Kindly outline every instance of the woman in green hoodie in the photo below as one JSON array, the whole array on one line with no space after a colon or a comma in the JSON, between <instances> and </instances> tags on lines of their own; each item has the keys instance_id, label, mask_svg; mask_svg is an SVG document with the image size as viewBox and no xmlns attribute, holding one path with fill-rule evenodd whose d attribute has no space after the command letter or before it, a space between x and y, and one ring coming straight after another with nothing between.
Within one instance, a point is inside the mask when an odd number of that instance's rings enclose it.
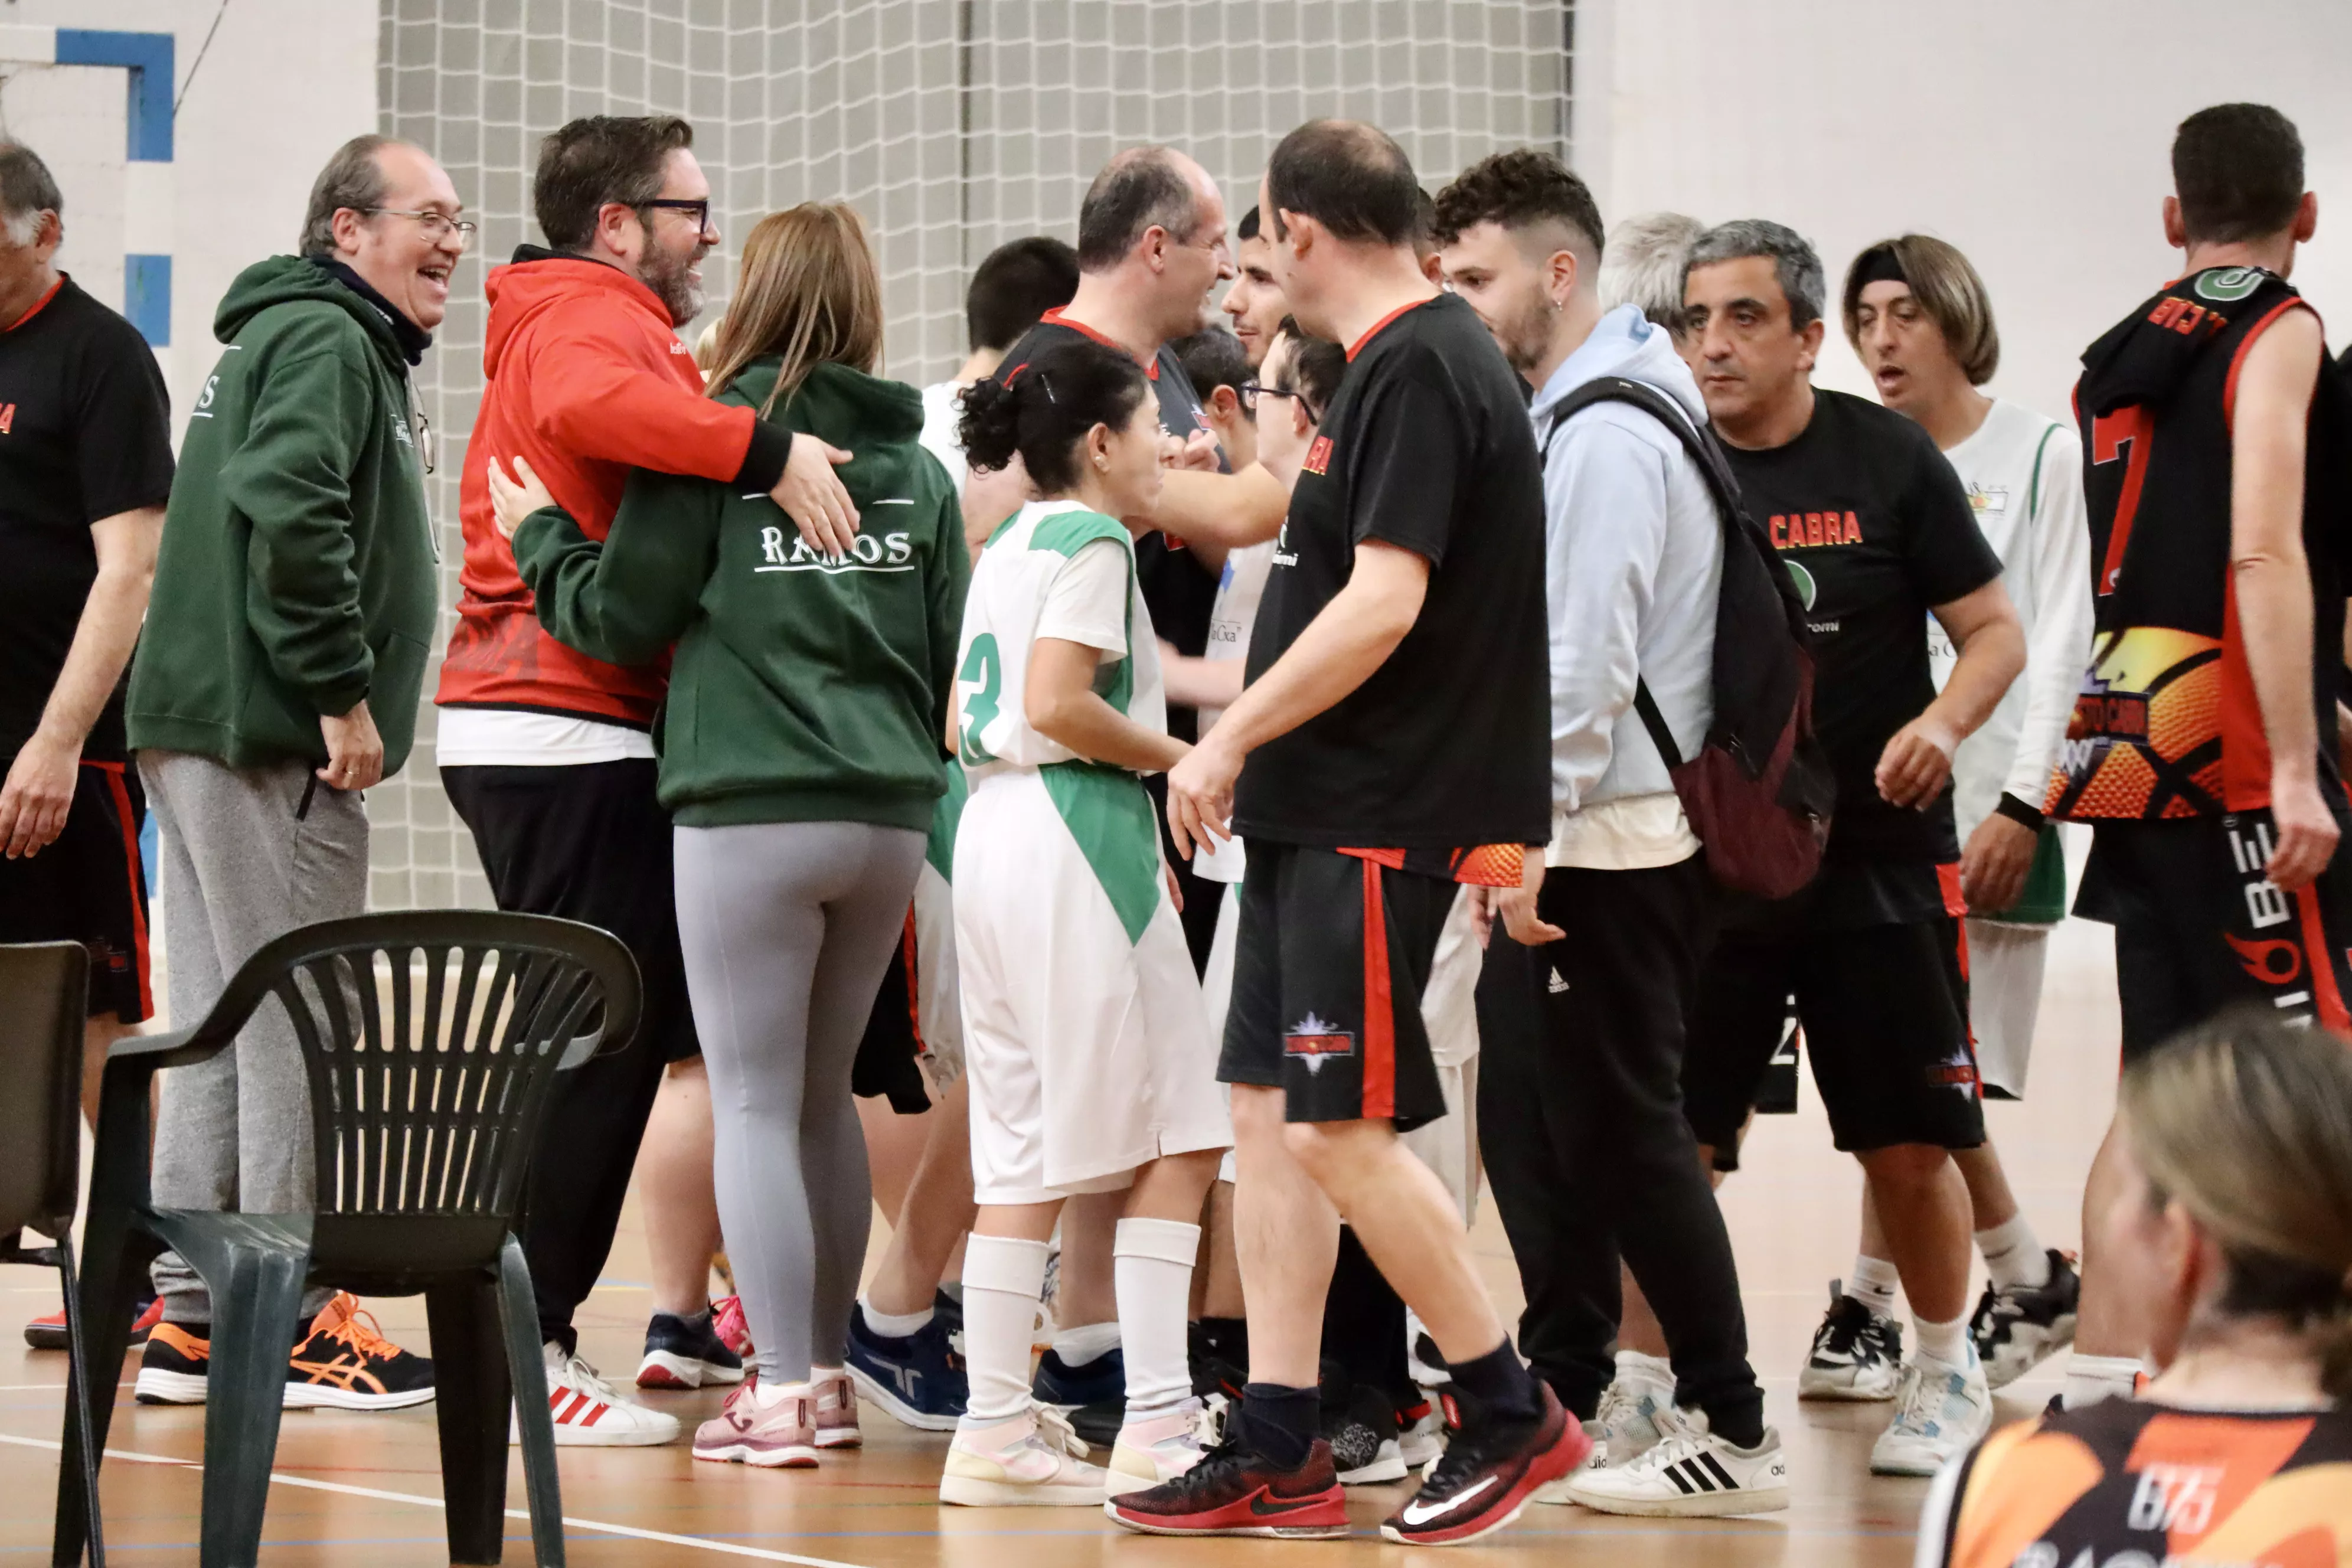
<instances>
[{"instance_id":1,"label":"woman in green hoodie","mask_svg":"<svg viewBox=\"0 0 2352 1568\"><path fill-rule=\"evenodd\" d=\"M847 205L809 204L764 218L747 237L736 294L719 333L709 394L856 454L840 472L864 522L851 550L835 556L812 547L763 492L743 497L724 482L636 470L606 538L590 540L518 460L519 485L491 465L492 496L542 623L562 643L609 663L650 664L677 645L660 734L659 798L676 820L676 893L691 1000L711 1080L719 1213L755 1349L755 1376L696 1435L696 1458L796 1467L858 1438L844 1342L870 1226L869 1172L850 1086L854 1058L884 970L899 938L945 774L941 747L969 563L954 488L918 441L923 409L915 388L875 377L882 331L881 280L860 219Z\"/></svg>"}]
</instances>

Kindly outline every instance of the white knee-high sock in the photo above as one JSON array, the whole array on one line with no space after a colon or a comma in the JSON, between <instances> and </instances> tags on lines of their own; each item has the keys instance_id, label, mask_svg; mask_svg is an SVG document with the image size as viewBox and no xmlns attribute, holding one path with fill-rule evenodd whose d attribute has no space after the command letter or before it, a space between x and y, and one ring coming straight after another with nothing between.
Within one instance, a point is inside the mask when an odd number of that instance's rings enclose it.
<instances>
[{"instance_id":1,"label":"white knee-high sock","mask_svg":"<svg viewBox=\"0 0 2352 1568\"><path fill-rule=\"evenodd\" d=\"M1187 1343L1187 1311L1201 1230L1194 1223L1147 1218L1121 1218L1116 1226L1114 1257L1114 1281L1125 1363L1127 1408L1129 1418L1176 1405L1192 1394Z\"/></svg>"},{"instance_id":2,"label":"white knee-high sock","mask_svg":"<svg viewBox=\"0 0 2352 1568\"><path fill-rule=\"evenodd\" d=\"M966 1350L969 1395L964 1425L975 1429L1012 1419L1027 1410L1031 1398L1031 1349L1036 1310L1041 1300L1050 1247L1044 1242L973 1235L969 1238L964 1272Z\"/></svg>"}]
</instances>

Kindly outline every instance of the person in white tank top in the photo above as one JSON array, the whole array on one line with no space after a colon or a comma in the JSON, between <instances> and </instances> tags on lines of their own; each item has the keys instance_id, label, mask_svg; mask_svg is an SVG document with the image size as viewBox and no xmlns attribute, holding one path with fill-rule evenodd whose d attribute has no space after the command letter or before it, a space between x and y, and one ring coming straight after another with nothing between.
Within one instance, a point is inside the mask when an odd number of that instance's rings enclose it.
<instances>
[{"instance_id":1,"label":"person in white tank top","mask_svg":"<svg viewBox=\"0 0 2352 1568\"><path fill-rule=\"evenodd\" d=\"M2092 638L2093 604L2080 447L2069 426L1979 390L1998 367L1999 342L1987 289L1964 255L1945 242L1912 234L1865 248L1849 269L1843 295L1845 329L1886 406L1916 420L1938 444L1968 491L1979 527L2003 563L2003 582L2027 634L2028 665L1985 724L1959 746L1953 761L1956 824L1962 842L1972 1026L1980 1085L1989 1098L2021 1097L2042 983L2048 932L2065 914L2065 870L2055 830L2040 811ZM2069 1256L2042 1246L2021 1213L1990 1136L1979 1149L1955 1152L1972 1200L1976 1237L1990 1279L1969 1325L1991 1387L2000 1388L2072 1342L2081 1280ZM1856 1279L1863 1292L1895 1273L1874 1215L1866 1209ZM1939 688L1953 665L1950 646L1930 625L1930 650Z\"/></svg>"}]
</instances>

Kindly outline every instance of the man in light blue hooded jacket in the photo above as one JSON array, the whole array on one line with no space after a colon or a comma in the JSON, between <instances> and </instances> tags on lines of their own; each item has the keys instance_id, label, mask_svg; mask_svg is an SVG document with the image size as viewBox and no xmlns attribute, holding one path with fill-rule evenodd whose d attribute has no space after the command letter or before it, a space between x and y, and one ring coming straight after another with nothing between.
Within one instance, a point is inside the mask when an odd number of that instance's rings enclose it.
<instances>
[{"instance_id":1,"label":"man in light blue hooded jacket","mask_svg":"<svg viewBox=\"0 0 2352 1568\"><path fill-rule=\"evenodd\" d=\"M1527 1292L1518 1343L1534 1368L1606 1443L1556 1497L1609 1511L1715 1515L1787 1507L1787 1465L1749 1364L1734 1258L1679 1100L1685 1008L1710 920L1713 887L1661 752L1634 707L1644 684L1680 756L1695 755L1712 721L1712 658L1723 534L1706 481L1677 434L1640 406L1607 400L1559 417L1564 400L1595 377L1623 377L1654 389L1699 431L1708 421L1701 394L1669 335L1631 304L1605 311L1599 293L1602 223L1585 184L1549 154L1523 149L1474 164L1438 197L1438 226L1447 282L1478 310L1535 395L1529 412L1545 463L1554 834L1525 888L1497 900L1513 942L1494 943L1495 984L1524 991L1528 1027L1488 1030L1478 1113L1492 1184ZM1657 1312L1671 1352L1672 1383L1648 1357L1614 1364L1621 1256Z\"/></svg>"}]
</instances>

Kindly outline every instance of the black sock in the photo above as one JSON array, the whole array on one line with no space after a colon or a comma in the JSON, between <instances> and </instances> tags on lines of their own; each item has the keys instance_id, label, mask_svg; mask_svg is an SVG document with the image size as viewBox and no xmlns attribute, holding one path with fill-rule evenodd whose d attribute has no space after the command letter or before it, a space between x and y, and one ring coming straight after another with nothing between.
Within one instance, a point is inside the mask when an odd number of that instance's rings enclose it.
<instances>
[{"instance_id":1,"label":"black sock","mask_svg":"<svg viewBox=\"0 0 2352 1568\"><path fill-rule=\"evenodd\" d=\"M1762 1417L1761 1395L1707 1411L1709 1429L1736 1446L1744 1448L1752 1448L1762 1440L1765 1426Z\"/></svg>"},{"instance_id":2,"label":"black sock","mask_svg":"<svg viewBox=\"0 0 2352 1568\"><path fill-rule=\"evenodd\" d=\"M1319 1427L1320 1405L1318 1390L1254 1382L1246 1384L1238 1415L1239 1437L1247 1447L1280 1469L1295 1469L1306 1463Z\"/></svg>"},{"instance_id":3,"label":"black sock","mask_svg":"<svg viewBox=\"0 0 2352 1568\"><path fill-rule=\"evenodd\" d=\"M1536 1383L1507 1337L1495 1350L1476 1358L1450 1363L1451 1377L1458 1388L1471 1396L1482 1412L1502 1420L1535 1419L1543 1408Z\"/></svg>"}]
</instances>

